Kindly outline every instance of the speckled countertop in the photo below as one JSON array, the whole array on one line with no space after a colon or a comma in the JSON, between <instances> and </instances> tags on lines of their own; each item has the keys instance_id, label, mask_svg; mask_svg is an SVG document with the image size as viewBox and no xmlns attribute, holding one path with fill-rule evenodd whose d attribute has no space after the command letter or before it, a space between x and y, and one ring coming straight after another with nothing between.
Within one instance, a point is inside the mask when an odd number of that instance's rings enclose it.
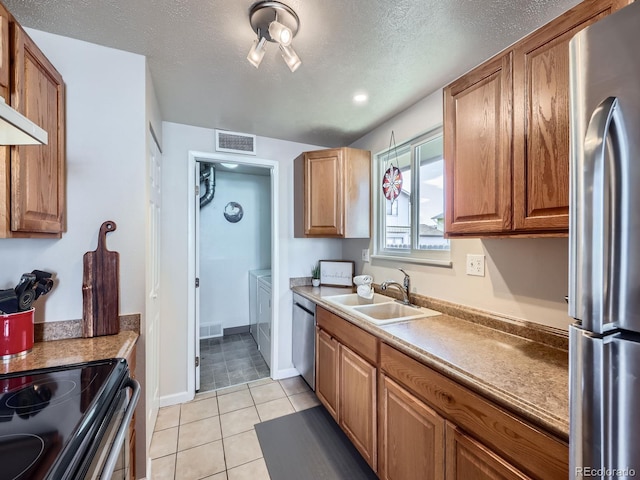
<instances>
[{"instance_id":1,"label":"speckled countertop","mask_svg":"<svg viewBox=\"0 0 640 480\"><path fill-rule=\"evenodd\" d=\"M111 358L124 358L131 352L138 338L138 333L131 331L121 331L119 334L89 338L75 338L51 341L35 342L32 350L24 356L15 358L5 362L0 362L0 374L78 363Z\"/></svg>"},{"instance_id":2,"label":"speckled countertop","mask_svg":"<svg viewBox=\"0 0 640 480\"><path fill-rule=\"evenodd\" d=\"M380 338L384 342L442 373L567 441L569 432L568 377L568 351L499 330L495 321L492 328L468 319L464 320L448 314L405 322L378 326L350 313L345 309L326 301L323 297L348 293L349 289L326 287L294 286L292 290ZM426 305L437 310L436 305ZM466 311L465 319L471 317Z\"/></svg>"}]
</instances>

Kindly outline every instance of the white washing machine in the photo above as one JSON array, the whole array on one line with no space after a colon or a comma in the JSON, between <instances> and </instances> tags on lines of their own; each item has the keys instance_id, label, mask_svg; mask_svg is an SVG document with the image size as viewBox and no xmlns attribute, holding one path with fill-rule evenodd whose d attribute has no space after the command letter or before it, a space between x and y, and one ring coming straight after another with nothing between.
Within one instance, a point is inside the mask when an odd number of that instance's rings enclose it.
<instances>
[{"instance_id":1,"label":"white washing machine","mask_svg":"<svg viewBox=\"0 0 640 480\"><path fill-rule=\"evenodd\" d=\"M258 315L259 311L258 300L258 282L261 277L270 276L271 274L271 269L258 269L249 271L249 298L250 320L250 332L257 345L258 341Z\"/></svg>"}]
</instances>

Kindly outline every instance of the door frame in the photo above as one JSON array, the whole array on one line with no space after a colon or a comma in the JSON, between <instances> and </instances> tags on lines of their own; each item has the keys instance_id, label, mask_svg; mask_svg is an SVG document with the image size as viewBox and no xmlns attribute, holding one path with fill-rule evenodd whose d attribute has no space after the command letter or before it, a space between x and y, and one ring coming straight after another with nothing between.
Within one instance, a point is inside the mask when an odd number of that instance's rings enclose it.
<instances>
[{"instance_id":1,"label":"door frame","mask_svg":"<svg viewBox=\"0 0 640 480\"><path fill-rule=\"evenodd\" d=\"M278 233L279 217L279 162L256 157L248 158L242 155L211 152L189 151L188 156L188 188L190 192L188 204L188 244L187 287L188 291L187 300L187 391L195 396L196 380L195 358L196 354L196 342L200 340L196 333L197 296L195 282L198 273L197 254L199 235L196 227L197 223L196 216L199 211L199 182L199 161L208 162L227 162L266 168L270 168L271 200L271 255L272 289L271 374L272 378L280 369L278 356L279 346L279 300L280 295L279 280L279 237Z\"/></svg>"}]
</instances>

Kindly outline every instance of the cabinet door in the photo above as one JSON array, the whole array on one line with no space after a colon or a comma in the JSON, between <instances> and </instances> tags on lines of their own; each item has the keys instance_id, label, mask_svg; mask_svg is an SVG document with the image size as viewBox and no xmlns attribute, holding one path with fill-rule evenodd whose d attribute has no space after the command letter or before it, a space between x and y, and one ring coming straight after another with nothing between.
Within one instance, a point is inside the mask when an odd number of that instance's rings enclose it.
<instances>
[{"instance_id":1,"label":"cabinet door","mask_svg":"<svg viewBox=\"0 0 640 480\"><path fill-rule=\"evenodd\" d=\"M304 183L305 235L344 236L344 188L343 153L341 149L329 149L306 153L304 157L304 170L305 174Z\"/></svg>"},{"instance_id":2,"label":"cabinet door","mask_svg":"<svg viewBox=\"0 0 640 480\"><path fill-rule=\"evenodd\" d=\"M514 196L513 201L514 229L531 231L550 230L568 231L569 195L569 40L580 30L611 13L628 2L617 0L595 0L582 3L517 44L514 53Z\"/></svg>"},{"instance_id":3,"label":"cabinet door","mask_svg":"<svg viewBox=\"0 0 640 480\"><path fill-rule=\"evenodd\" d=\"M13 31L13 75L11 102L14 108L48 132L48 144L40 146L32 145L12 147L11 172L11 228L12 232L54 234L59 237L64 229L65 197L65 151L64 90L62 77L17 23L12 23Z\"/></svg>"},{"instance_id":4,"label":"cabinet door","mask_svg":"<svg viewBox=\"0 0 640 480\"><path fill-rule=\"evenodd\" d=\"M339 343L326 332L318 327L316 330L316 394L322 403L337 422L339 421L339 385L338 380L339 370Z\"/></svg>"},{"instance_id":5,"label":"cabinet door","mask_svg":"<svg viewBox=\"0 0 640 480\"><path fill-rule=\"evenodd\" d=\"M387 377L382 375L381 406L380 478L384 480L438 480L444 478L444 462L445 420L413 395Z\"/></svg>"},{"instance_id":6,"label":"cabinet door","mask_svg":"<svg viewBox=\"0 0 640 480\"><path fill-rule=\"evenodd\" d=\"M463 234L496 233L511 230L511 153L512 131L512 56L509 52L488 62L464 76L446 88L444 92L444 152L446 187L445 194L445 234Z\"/></svg>"},{"instance_id":7,"label":"cabinet door","mask_svg":"<svg viewBox=\"0 0 640 480\"><path fill-rule=\"evenodd\" d=\"M5 99L6 103L10 103L9 92L10 63L9 38L9 13L0 3L0 95Z\"/></svg>"},{"instance_id":8,"label":"cabinet door","mask_svg":"<svg viewBox=\"0 0 640 480\"><path fill-rule=\"evenodd\" d=\"M373 470L377 471L376 416L377 412L376 391L376 368L344 345L340 345L340 383L339 387L340 409L340 425Z\"/></svg>"},{"instance_id":9,"label":"cabinet door","mask_svg":"<svg viewBox=\"0 0 640 480\"><path fill-rule=\"evenodd\" d=\"M447 423L446 428L446 480L521 480L531 478L524 474L486 447L465 434L452 424Z\"/></svg>"}]
</instances>

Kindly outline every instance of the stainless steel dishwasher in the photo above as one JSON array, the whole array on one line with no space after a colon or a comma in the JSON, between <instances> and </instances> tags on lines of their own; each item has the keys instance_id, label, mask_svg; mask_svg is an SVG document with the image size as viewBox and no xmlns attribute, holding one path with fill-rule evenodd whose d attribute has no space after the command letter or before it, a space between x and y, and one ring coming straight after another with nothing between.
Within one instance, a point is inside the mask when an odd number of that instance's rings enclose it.
<instances>
[{"instance_id":1,"label":"stainless steel dishwasher","mask_svg":"<svg viewBox=\"0 0 640 480\"><path fill-rule=\"evenodd\" d=\"M315 392L315 329L316 323L315 318L316 304L297 293L293 293L293 310L292 343L293 363L295 367L309 385Z\"/></svg>"}]
</instances>

